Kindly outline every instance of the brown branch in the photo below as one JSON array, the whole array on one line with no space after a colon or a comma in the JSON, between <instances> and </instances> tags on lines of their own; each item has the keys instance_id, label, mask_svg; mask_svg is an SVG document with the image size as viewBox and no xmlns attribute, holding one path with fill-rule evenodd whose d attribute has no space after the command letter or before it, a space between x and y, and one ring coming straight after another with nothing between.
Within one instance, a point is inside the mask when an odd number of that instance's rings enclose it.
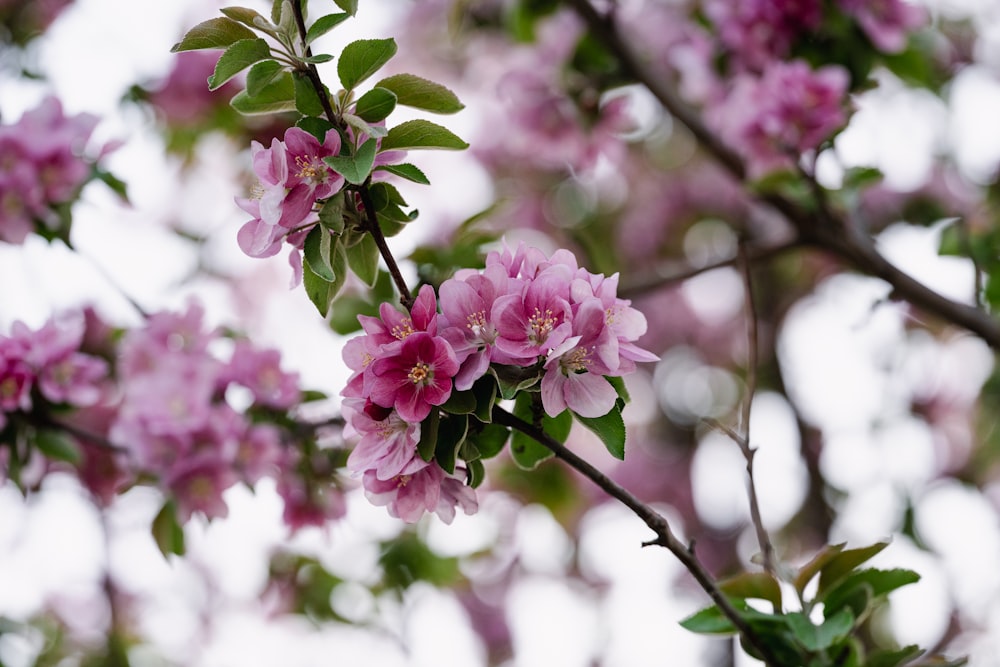
<instances>
[{"instance_id":1,"label":"brown branch","mask_svg":"<svg viewBox=\"0 0 1000 667\"><path fill-rule=\"evenodd\" d=\"M995 349L1000 350L1000 323L978 308L950 300L897 268L878 252L872 239L858 230L849 220L829 209L821 210L818 221L814 213L776 193L756 193L755 198L780 212L797 230L802 243L814 245L827 251L861 272L884 280L892 286L895 295L946 321L969 330ZM652 73L626 43L618 31L613 16L599 13L588 0L565 0L584 20L594 37L607 47L621 65L624 73L647 88L666 110L689 130L704 150L712 156L739 181L746 181L747 170L741 157L721 141L702 121L696 112L681 99L668 84Z\"/></svg>"},{"instance_id":2,"label":"brown branch","mask_svg":"<svg viewBox=\"0 0 1000 667\"><path fill-rule=\"evenodd\" d=\"M588 462L567 448L541 429L519 418L498 406L494 406L492 414L494 422L509 427L530 437L549 449L560 459L589 479L601 489L627 507L653 531L657 537L643 545L659 545L665 547L681 562L711 599L744 638L763 656L765 664L778 665L769 648L746 622L717 585L713 577L698 559L692 549L682 543L674 534L665 518Z\"/></svg>"},{"instance_id":3,"label":"brown branch","mask_svg":"<svg viewBox=\"0 0 1000 667\"><path fill-rule=\"evenodd\" d=\"M401 302L407 310L411 309L414 300L391 251L379 224L370 194L369 180L356 188L365 210L365 230L372 235L381 256L400 294ZM308 62L303 70L316 92L328 121L343 131L344 125L342 118L334 111L315 64ZM305 48L304 52L307 57L312 57L311 47L306 45L307 30L300 0L293 0L292 6L298 32Z\"/></svg>"}]
</instances>

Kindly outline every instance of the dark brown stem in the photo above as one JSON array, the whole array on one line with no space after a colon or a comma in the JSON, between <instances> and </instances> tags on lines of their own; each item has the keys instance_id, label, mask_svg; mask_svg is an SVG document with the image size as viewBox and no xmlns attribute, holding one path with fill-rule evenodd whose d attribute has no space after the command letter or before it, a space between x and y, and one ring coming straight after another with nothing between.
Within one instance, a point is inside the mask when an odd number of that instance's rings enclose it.
<instances>
[{"instance_id":1,"label":"dark brown stem","mask_svg":"<svg viewBox=\"0 0 1000 667\"><path fill-rule=\"evenodd\" d=\"M368 180L356 188L365 210L365 230L371 234L400 294L401 302L408 311L412 306L414 300L390 249L378 222L377 215L372 202ZM308 63L303 70L316 92L328 121L339 128L343 129L343 122L330 103L329 96L314 64ZM307 33L300 0L292 2L297 29L304 46ZM311 48L305 45L305 56L312 56Z\"/></svg>"},{"instance_id":2,"label":"dark brown stem","mask_svg":"<svg viewBox=\"0 0 1000 667\"><path fill-rule=\"evenodd\" d=\"M861 272L880 278L891 285L896 296L946 321L969 330L995 349L1000 350L1000 323L978 308L950 300L896 268L878 252L872 239L843 216L829 209L820 210L819 215L775 193L757 193L756 198L777 210L796 228L801 242L816 246L832 254ZM625 74L647 88L668 112L689 130L704 150L712 156L739 181L745 181L747 172L743 160L706 127L696 112L683 102L670 86L651 72L626 44L619 33L612 16L599 13L588 0L565 0L585 21L594 37L608 48L620 64Z\"/></svg>"},{"instance_id":3,"label":"dark brown stem","mask_svg":"<svg viewBox=\"0 0 1000 667\"><path fill-rule=\"evenodd\" d=\"M770 651L718 587L713 577L697 558L693 550L677 539L665 518L606 475L540 429L496 405L492 413L494 422L509 427L530 437L549 449L560 459L586 477L609 495L627 507L653 531L657 538L644 544L664 546L681 562L711 599L738 631L763 657L766 664L778 665Z\"/></svg>"}]
</instances>

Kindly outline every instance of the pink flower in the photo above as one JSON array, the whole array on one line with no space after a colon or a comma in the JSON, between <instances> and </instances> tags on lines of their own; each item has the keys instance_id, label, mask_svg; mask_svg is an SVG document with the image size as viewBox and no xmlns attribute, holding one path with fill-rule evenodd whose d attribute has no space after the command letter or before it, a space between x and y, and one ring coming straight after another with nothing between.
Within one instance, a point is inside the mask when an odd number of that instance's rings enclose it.
<instances>
[{"instance_id":1,"label":"pink flower","mask_svg":"<svg viewBox=\"0 0 1000 667\"><path fill-rule=\"evenodd\" d=\"M901 0L838 0L838 3L845 12L855 17L863 31L877 48L888 53L896 53L902 51L906 45L908 33L925 24L927 20L927 13L923 7Z\"/></svg>"},{"instance_id":2,"label":"pink flower","mask_svg":"<svg viewBox=\"0 0 1000 667\"><path fill-rule=\"evenodd\" d=\"M434 462L412 474L402 475L386 480L379 480L373 471L366 472L363 479L366 497L375 505L386 506L390 515L409 523L417 522L425 512L434 512L448 524L454 519L456 507L460 507L466 515L474 513L478 508L474 490L467 486L456 476L450 476Z\"/></svg>"},{"instance_id":3,"label":"pink flower","mask_svg":"<svg viewBox=\"0 0 1000 667\"><path fill-rule=\"evenodd\" d=\"M347 424L344 435L347 439L356 434L362 437L348 458L347 467L352 473L359 474L374 471L377 479L382 480L413 473L428 465L416 452L420 437L420 422L406 422L394 410L383 408L363 399L346 399L343 405L343 414Z\"/></svg>"},{"instance_id":4,"label":"pink flower","mask_svg":"<svg viewBox=\"0 0 1000 667\"><path fill-rule=\"evenodd\" d=\"M709 121L730 145L746 158L750 174L757 179L770 171L791 167L801 154L814 150L836 130L846 123L846 115L843 107L849 79L848 73L840 66L827 66L814 71L803 61L771 63L760 78L749 75L738 76L729 96L708 114Z\"/></svg>"},{"instance_id":5,"label":"pink flower","mask_svg":"<svg viewBox=\"0 0 1000 667\"><path fill-rule=\"evenodd\" d=\"M539 276L526 285L522 293L501 296L494 304L492 314L499 335L496 340L496 346L503 352L524 363L529 364L563 342L570 335L572 314L569 302L569 275L559 271L543 271Z\"/></svg>"},{"instance_id":6,"label":"pink flower","mask_svg":"<svg viewBox=\"0 0 1000 667\"><path fill-rule=\"evenodd\" d=\"M377 358L372 367L373 379L370 396L374 402L384 407L395 407L402 419L409 422L420 422L428 416L432 407L443 404L450 396L452 388L452 379L459 369L457 357L447 341L425 332L416 332L406 336L395 355Z\"/></svg>"},{"instance_id":7,"label":"pink flower","mask_svg":"<svg viewBox=\"0 0 1000 667\"><path fill-rule=\"evenodd\" d=\"M720 39L726 47L736 53L741 63L754 70L765 68L769 63L787 56L793 43L801 36L812 32L822 23L823 11L821 0L742 0L736 3L725 0L710 0L706 6L706 12L718 29Z\"/></svg>"},{"instance_id":8,"label":"pink flower","mask_svg":"<svg viewBox=\"0 0 1000 667\"><path fill-rule=\"evenodd\" d=\"M287 409L299 402L300 394L297 374L284 372L281 368L281 359L280 352L274 349L258 350L248 340L238 340L235 345L233 355L220 380L223 385L233 382L240 384L251 390L256 403L277 409Z\"/></svg>"}]
</instances>

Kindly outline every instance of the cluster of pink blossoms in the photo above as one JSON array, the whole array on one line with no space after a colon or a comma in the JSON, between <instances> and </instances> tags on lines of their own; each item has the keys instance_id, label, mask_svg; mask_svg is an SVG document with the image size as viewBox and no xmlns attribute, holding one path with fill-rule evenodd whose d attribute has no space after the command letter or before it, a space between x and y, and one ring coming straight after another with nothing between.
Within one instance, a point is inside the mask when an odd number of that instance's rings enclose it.
<instances>
[{"instance_id":1,"label":"cluster of pink blossoms","mask_svg":"<svg viewBox=\"0 0 1000 667\"><path fill-rule=\"evenodd\" d=\"M287 241L293 248L289 260L294 272L293 287L302 280L301 250L309 231L319 220L313 205L341 191L346 180L323 161L325 157L337 156L341 149L341 138L336 130L329 129L322 144L311 134L297 127L287 129L283 140L273 139L269 149L254 140L251 145L252 163L258 182L250 198L236 198L238 206L253 217L241 227L237 239L240 247L248 256L260 258L276 255ZM403 152L388 151L377 155L375 165L390 163L400 158ZM363 135L358 138L362 144L368 137Z\"/></svg>"},{"instance_id":2,"label":"cluster of pink blossoms","mask_svg":"<svg viewBox=\"0 0 1000 667\"><path fill-rule=\"evenodd\" d=\"M93 161L85 157L83 152L98 121L96 117L89 114L66 116L58 99L49 96L36 108L26 113L13 125L0 125L0 241L20 245L29 233L37 230L49 234L56 234L64 223L56 211L58 206L70 203L76 198L81 187L91 176Z\"/></svg>"},{"instance_id":3,"label":"cluster of pink blossoms","mask_svg":"<svg viewBox=\"0 0 1000 667\"><path fill-rule=\"evenodd\" d=\"M253 484L266 476L275 478L285 505L284 521L292 528L321 524L346 512L342 492L304 461L288 432L287 414L302 401L297 374L282 371L277 350L259 349L243 339L232 342L232 355L220 359L221 334L204 328L202 308L192 304L185 313L156 313L115 343L115 333L90 311L51 319L37 331L15 322L10 336L0 338L0 454L9 459L3 447L41 429L72 427L67 432L85 448L79 471L82 482L104 499L142 478L152 476L176 503L179 519L185 521L196 511L210 518L227 514L222 492L237 483ZM240 412L232 406L240 392L249 409Z\"/></svg>"},{"instance_id":4,"label":"cluster of pink blossoms","mask_svg":"<svg viewBox=\"0 0 1000 667\"><path fill-rule=\"evenodd\" d=\"M86 407L94 404L103 396L99 384L108 376L108 365L106 360L80 352L85 330L83 318L62 317L50 319L41 329L33 331L21 321L13 324L10 336L0 337L0 433L4 430L10 420L9 415L16 412L27 413L42 403L71 407Z\"/></svg>"},{"instance_id":5,"label":"cluster of pink blossoms","mask_svg":"<svg viewBox=\"0 0 1000 667\"><path fill-rule=\"evenodd\" d=\"M750 176L759 177L773 170L792 167L794 157L813 151L825 140L846 123L845 100L849 82L848 71L838 66L827 66L813 71L805 61L772 62L760 77L746 72L736 77L726 98L707 113L707 119L725 141L746 159Z\"/></svg>"},{"instance_id":6,"label":"cluster of pink blossoms","mask_svg":"<svg viewBox=\"0 0 1000 667\"><path fill-rule=\"evenodd\" d=\"M343 359L354 372L343 392L345 418L360 440L348 461L348 469L362 478L368 497L404 520L415 521L427 510L450 522L456 505L468 513L476 509L474 494L457 476L448 476L434 461L425 461L419 456L420 423L449 399L453 391L467 391L495 365L514 366L535 371L545 412L554 417L569 409L582 417L599 418L614 409L619 394L604 376L621 376L633 371L637 362L657 360L656 356L634 344L646 331L645 317L617 295L617 276L596 275L578 266L571 252L559 249L549 258L537 249L521 246L515 251L490 252L484 270L462 270L440 286L440 314L433 289L424 285L408 315L383 303L379 317L358 316L366 333L347 342Z\"/></svg>"}]
</instances>

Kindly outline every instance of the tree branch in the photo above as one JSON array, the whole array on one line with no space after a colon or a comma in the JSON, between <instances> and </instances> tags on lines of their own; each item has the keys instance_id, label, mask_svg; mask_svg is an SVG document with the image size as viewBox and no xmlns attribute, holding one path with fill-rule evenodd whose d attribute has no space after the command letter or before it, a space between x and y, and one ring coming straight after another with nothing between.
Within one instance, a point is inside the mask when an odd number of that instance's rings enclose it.
<instances>
[{"instance_id":1,"label":"tree branch","mask_svg":"<svg viewBox=\"0 0 1000 667\"><path fill-rule=\"evenodd\" d=\"M494 406L492 414L494 422L509 427L530 437L549 449L560 459L589 479L600 488L627 507L655 533L657 538L645 544L664 546L681 562L711 599L738 631L764 658L765 664L779 665L770 651L719 588L712 576L697 558L693 550L677 539L665 518L588 462L570 450L539 428L519 418L498 406Z\"/></svg>"},{"instance_id":2,"label":"tree branch","mask_svg":"<svg viewBox=\"0 0 1000 667\"><path fill-rule=\"evenodd\" d=\"M977 308L950 300L897 268L878 252L872 239L843 216L829 209L821 210L818 221L814 213L780 195L773 193L757 193L754 197L779 211L797 229L801 242L826 250L860 271L888 282L897 296L946 321L969 330L995 349L1000 350L1000 322ZM605 45L619 62L624 72L649 90L665 109L688 129L705 151L711 155L739 181L746 181L746 167L741 157L720 141L718 137L705 126L698 114L679 97L670 86L652 73L623 40L612 16L600 14L588 0L565 0L583 19L596 39Z\"/></svg>"}]
</instances>

